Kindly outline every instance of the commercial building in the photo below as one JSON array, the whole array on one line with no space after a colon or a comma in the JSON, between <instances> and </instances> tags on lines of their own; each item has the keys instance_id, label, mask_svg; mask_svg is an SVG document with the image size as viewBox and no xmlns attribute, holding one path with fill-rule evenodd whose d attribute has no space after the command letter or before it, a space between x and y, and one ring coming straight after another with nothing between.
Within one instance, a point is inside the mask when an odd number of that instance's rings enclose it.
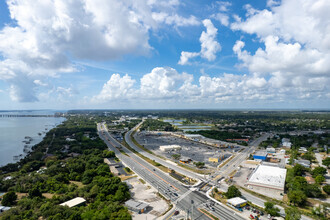
<instances>
[{"instance_id":1,"label":"commercial building","mask_svg":"<svg viewBox=\"0 0 330 220\"><path fill-rule=\"evenodd\" d=\"M211 157L207 160L209 160L209 162L218 163L218 162L223 160L224 159L224 155L218 155L220 156L215 156Z\"/></svg>"},{"instance_id":2,"label":"commercial building","mask_svg":"<svg viewBox=\"0 0 330 220\"><path fill-rule=\"evenodd\" d=\"M239 197L233 197L235 198L230 198L232 199L227 200L227 204L236 208L244 207L247 203L247 200L245 200Z\"/></svg>"},{"instance_id":3,"label":"commercial building","mask_svg":"<svg viewBox=\"0 0 330 220\"><path fill-rule=\"evenodd\" d=\"M287 170L286 169L273 166L259 165L254 171L251 175L247 183L248 187L249 188L257 191L259 190L267 193L264 194L275 195L271 197L277 197L284 193L284 189Z\"/></svg>"},{"instance_id":4,"label":"commercial building","mask_svg":"<svg viewBox=\"0 0 330 220\"><path fill-rule=\"evenodd\" d=\"M149 204L143 202L132 200L134 199L131 199L127 201L126 200L125 205L129 210L140 213L143 213L148 209L149 205Z\"/></svg>"},{"instance_id":5,"label":"commercial building","mask_svg":"<svg viewBox=\"0 0 330 220\"><path fill-rule=\"evenodd\" d=\"M173 150L180 150L181 148L181 146L177 145L162 145L164 146L160 146L159 149L164 152L167 152Z\"/></svg>"},{"instance_id":6,"label":"commercial building","mask_svg":"<svg viewBox=\"0 0 330 220\"><path fill-rule=\"evenodd\" d=\"M276 153L276 152L275 148L271 147L267 147L269 148L266 148L266 152L269 153Z\"/></svg>"},{"instance_id":7,"label":"commercial building","mask_svg":"<svg viewBox=\"0 0 330 220\"><path fill-rule=\"evenodd\" d=\"M86 201L84 198L80 197L76 197L76 198L70 200L59 205L64 206L68 206L69 208L77 206L83 205L87 202Z\"/></svg>"},{"instance_id":8,"label":"commercial building","mask_svg":"<svg viewBox=\"0 0 330 220\"><path fill-rule=\"evenodd\" d=\"M257 151L253 156L254 160L261 160L265 161L267 158L267 154L269 154L265 151Z\"/></svg>"}]
</instances>

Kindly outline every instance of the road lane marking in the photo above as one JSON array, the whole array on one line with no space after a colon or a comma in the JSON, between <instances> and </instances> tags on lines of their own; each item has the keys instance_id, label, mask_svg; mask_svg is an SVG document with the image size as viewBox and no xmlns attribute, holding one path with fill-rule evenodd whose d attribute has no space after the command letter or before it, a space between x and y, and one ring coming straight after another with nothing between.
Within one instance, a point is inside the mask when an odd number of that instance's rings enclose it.
<instances>
[{"instance_id":1,"label":"road lane marking","mask_svg":"<svg viewBox=\"0 0 330 220\"><path fill-rule=\"evenodd\" d=\"M180 191L180 190L165 180L156 174L146 167L131 157L131 159L135 161L135 162L139 164L153 174L155 175L153 176L156 176L160 179L164 181L166 183L170 185L178 191ZM113 143L109 140L109 141L107 140L111 145L117 149L117 147L115 147Z\"/></svg>"},{"instance_id":2,"label":"road lane marking","mask_svg":"<svg viewBox=\"0 0 330 220\"><path fill-rule=\"evenodd\" d=\"M204 210L199 208L197 208L198 210L208 217L213 220L215 220L215 218L214 218L208 214L207 215L206 210L204 213ZM220 218L219 217L219 219L220 219Z\"/></svg>"}]
</instances>

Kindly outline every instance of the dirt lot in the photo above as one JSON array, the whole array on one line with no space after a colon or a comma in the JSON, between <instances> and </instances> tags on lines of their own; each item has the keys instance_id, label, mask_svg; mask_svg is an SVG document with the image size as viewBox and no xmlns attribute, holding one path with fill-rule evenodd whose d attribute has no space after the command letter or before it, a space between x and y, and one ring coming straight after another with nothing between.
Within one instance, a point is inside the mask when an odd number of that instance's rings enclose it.
<instances>
[{"instance_id":1,"label":"dirt lot","mask_svg":"<svg viewBox=\"0 0 330 220\"><path fill-rule=\"evenodd\" d=\"M156 194L157 190L147 184L143 184L138 178L132 178L125 181L127 183L132 187L130 190L133 199L138 201L142 201L147 203L151 205L147 212L140 214L133 212L132 213L133 219L136 220L155 219L160 216L165 212L166 212L169 207L166 201L162 199Z\"/></svg>"}]
</instances>

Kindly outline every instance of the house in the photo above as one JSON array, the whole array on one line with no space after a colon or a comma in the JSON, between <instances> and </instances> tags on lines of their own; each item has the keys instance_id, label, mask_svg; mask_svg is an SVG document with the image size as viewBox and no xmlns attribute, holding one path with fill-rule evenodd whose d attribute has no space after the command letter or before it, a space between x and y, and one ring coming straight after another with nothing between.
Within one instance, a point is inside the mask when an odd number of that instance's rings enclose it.
<instances>
[{"instance_id":1,"label":"house","mask_svg":"<svg viewBox=\"0 0 330 220\"><path fill-rule=\"evenodd\" d=\"M311 164L312 163L308 160L294 160L295 165L296 164L299 164L307 168L310 168Z\"/></svg>"},{"instance_id":2,"label":"house","mask_svg":"<svg viewBox=\"0 0 330 220\"><path fill-rule=\"evenodd\" d=\"M4 206L0 206L0 213L7 211L12 208L10 207Z\"/></svg>"},{"instance_id":3,"label":"house","mask_svg":"<svg viewBox=\"0 0 330 220\"><path fill-rule=\"evenodd\" d=\"M288 138L283 138L282 141L282 146L286 148L291 148L292 144Z\"/></svg>"},{"instance_id":4,"label":"house","mask_svg":"<svg viewBox=\"0 0 330 220\"><path fill-rule=\"evenodd\" d=\"M86 201L84 198L80 197L76 197L76 198L70 200L66 202L59 204L62 206L68 206L70 208L77 206L83 205L87 202Z\"/></svg>"}]
</instances>

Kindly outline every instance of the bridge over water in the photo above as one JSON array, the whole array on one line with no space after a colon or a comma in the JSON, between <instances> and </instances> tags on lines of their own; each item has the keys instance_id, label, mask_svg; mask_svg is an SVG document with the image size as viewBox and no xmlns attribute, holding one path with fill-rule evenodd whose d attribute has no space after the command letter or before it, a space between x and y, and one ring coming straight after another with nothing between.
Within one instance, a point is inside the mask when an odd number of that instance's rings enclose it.
<instances>
[{"instance_id":1,"label":"bridge over water","mask_svg":"<svg viewBox=\"0 0 330 220\"><path fill-rule=\"evenodd\" d=\"M55 114L51 115L29 115L23 114L25 115L19 114L0 114L0 118L4 118L15 117L62 117L59 115L53 115Z\"/></svg>"}]
</instances>

